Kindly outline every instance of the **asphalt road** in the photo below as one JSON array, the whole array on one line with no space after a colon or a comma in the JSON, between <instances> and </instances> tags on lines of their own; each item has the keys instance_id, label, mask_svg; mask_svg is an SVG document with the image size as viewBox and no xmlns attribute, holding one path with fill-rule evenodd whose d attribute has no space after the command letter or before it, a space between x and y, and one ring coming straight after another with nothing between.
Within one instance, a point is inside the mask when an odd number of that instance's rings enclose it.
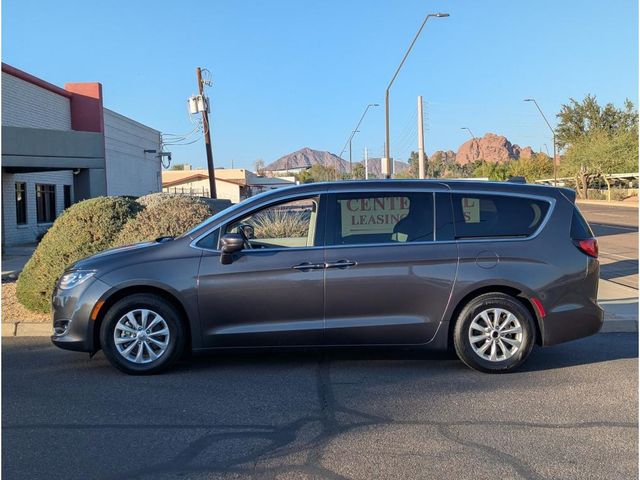
<instances>
[{"instance_id":1,"label":"asphalt road","mask_svg":"<svg viewBox=\"0 0 640 480\"><path fill-rule=\"evenodd\" d=\"M417 351L382 351L376 350L214 355L194 358L166 374L152 377L128 377L110 368L101 352L90 361L87 355L54 349L45 338L4 338L2 353L2 479L111 479L308 478L353 479L392 478L484 479L503 478L621 479L638 477L638 400L637 335L627 334L604 334L558 346L534 351L524 371L506 375L487 375L473 372L448 356Z\"/></svg>"},{"instance_id":2,"label":"asphalt road","mask_svg":"<svg viewBox=\"0 0 640 480\"><path fill-rule=\"evenodd\" d=\"M638 207L626 207L588 204L579 204L579 208L590 224L598 240L600 252L601 270L601 278L626 286L638 289Z\"/></svg>"}]
</instances>

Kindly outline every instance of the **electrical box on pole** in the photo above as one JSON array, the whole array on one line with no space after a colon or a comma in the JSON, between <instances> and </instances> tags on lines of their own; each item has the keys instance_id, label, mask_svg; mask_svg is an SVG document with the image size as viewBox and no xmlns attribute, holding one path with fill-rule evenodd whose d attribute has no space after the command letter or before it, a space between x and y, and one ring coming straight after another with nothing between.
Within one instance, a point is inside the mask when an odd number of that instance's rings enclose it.
<instances>
[{"instance_id":1,"label":"electrical box on pole","mask_svg":"<svg viewBox=\"0 0 640 480\"><path fill-rule=\"evenodd\" d=\"M198 95L188 98L188 104L189 112L192 114L196 114L205 112L210 114L209 100L206 96L202 95Z\"/></svg>"}]
</instances>

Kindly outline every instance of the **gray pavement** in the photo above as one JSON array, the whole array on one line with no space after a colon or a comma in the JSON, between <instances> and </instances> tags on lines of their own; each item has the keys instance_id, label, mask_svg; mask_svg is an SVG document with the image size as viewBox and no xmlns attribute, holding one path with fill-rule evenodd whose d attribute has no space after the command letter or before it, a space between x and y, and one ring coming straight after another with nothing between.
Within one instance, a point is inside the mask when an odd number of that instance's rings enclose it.
<instances>
[{"instance_id":1,"label":"gray pavement","mask_svg":"<svg viewBox=\"0 0 640 480\"><path fill-rule=\"evenodd\" d=\"M214 355L197 357L158 377L128 377L109 367L101 352L90 361L87 355L54 349L46 339L28 338L3 339L2 479L200 479L343 478L534 479L623 479L638 477L638 399L637 336L629 334L603 334L550 348L535 349L524 371L505 375L486 375L471 371L449 356L402 350L378 350Z\"/></svg>"}]
</instances>

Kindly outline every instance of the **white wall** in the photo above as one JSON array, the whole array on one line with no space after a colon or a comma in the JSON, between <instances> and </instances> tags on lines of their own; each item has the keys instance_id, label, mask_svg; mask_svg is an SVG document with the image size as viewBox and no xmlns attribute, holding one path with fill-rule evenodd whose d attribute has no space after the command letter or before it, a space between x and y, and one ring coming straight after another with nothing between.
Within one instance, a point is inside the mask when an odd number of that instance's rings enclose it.
<instances>
[{"instance_id":1,"label":"white wall","mask_svg":"<svg viewBox=\"0 0 640 480\"><path fill-rule=\"evenodd\" d=\"M160 151L160 132L105 108L104 110L106 171L107 179L107 195L131 195L138 196L153 192L161 191L162 187L161 178L161 163L156 154L144 153L144 149Z\"/></svg>"},{"instance_id":2,"label":"white wall","mask_svg":"<svg viewBox=\"0 0 640 480\"><path fill-rule=\"evenodd\" d=\"M2 71L2 125L6 126L36 128L59 130L71 130L70 99L13 76Z\"/></svg>"},{"instance_id":3,"label":"white wall","mask_svg":"<svg viewBox=\"0 0 640 480\"><path fill-rule=\"evenodd\" d=\"M56 214L59 215L64 209L64 190L63 185L71 185L71 198L73 202L73 173L69 171L58 171L56 172L22 173L18 174L2 173L2 208L3 242L7 245L36 242L37 234L45 230L52 224L38 224L36 208L36 183L56 185ZM27 224L17 226L15 194L15 182L26 182L26 188L25 194L27 205Z\"/></svg>"}]
</instances>

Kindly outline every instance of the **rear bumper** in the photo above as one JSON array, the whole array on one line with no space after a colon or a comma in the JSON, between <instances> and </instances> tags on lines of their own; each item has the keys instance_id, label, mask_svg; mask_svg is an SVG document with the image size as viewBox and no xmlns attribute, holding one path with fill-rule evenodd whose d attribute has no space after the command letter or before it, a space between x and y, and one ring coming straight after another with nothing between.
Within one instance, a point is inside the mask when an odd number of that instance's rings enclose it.
<instances>
[{"instance_id":1,"label":"rear bumper","mask_svg":"<svg viewBox=\"0 0 640 480\"><path fill-rule=\"evenodd\" d=\"M548 346L589 336L598 333L602 327L604 319L604 310L594 301L584 305L566 305L549 312L540 322L542 337L542 346Z\"/></svg>"}]
</instances>

